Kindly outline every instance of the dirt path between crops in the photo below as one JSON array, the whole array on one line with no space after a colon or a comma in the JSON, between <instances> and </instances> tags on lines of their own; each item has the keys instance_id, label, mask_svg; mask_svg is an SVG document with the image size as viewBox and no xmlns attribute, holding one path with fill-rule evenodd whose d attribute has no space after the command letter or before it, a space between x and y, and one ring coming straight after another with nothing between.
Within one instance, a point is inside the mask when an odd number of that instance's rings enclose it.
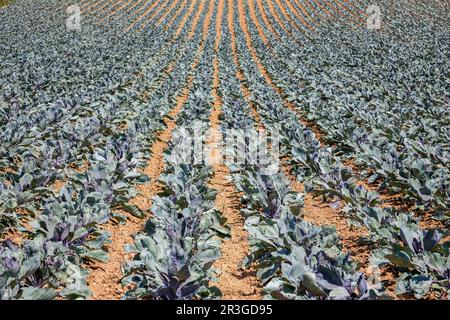
<instances>
[{"instance_id":1,"label":"dirt path between crops","mask_svg":"<svg viewBox=\"0 0 450 320\"><path fill-rule=\"evenodd\" d=\"M361 270L369 274L372 270L366 270L370 253L367 247L358 245L357 242L360 236L367 235L367 230L354 228L350 228L345 217L337 210L332 208L329 204L325 203L308 193L305 197L303 212L305 220L317 225L334 225L344 247L345 251L350 251L353 259L361 264ZM238 72L237 76L241 82L241 88L245 97L248 102L258 130L265 130L256 107L249 99L250 93L249 89L245 84L245 77L239 65L238 56L236 50L234 28L231 24L230 29L232 40L232 50L233 56ZM272 80L256 55L256 52L252 45L245 20L244 13L242 6L238 1L239 20L251 54L258 68L265 78L269 85L275 87ZM290 172L290 168L282 163L281 168L283 172L289 179L292 190L299 193L304 193L304 187L301 183L297 182L295 178ZM232 23L231 16L228 23Z\"/></svg>"},{"instance_id":2,"label":"dirt path between crops","mask_svg":"<svg viewBox=\"0 0 450 320\"><path fill-rule=\"evenodd\" d=\"M273 17L275 20L281 27L287 35L293 38L294 38L293 34L292 33L289 29L285 23L280 17L273 4L272 0L267 0L267 4L270 12ZM259 1L261 0L257 0Z\"/></svg>"},{"instance_id":3,"label":"dirt path between crops","mask_svg":"<svg viewBox=\"0 0 450 320\"><path fill-rule=\"evenodd\" d=\"M210 187L215 189L218 193L215 203L215 207L221 211L231 229L231 239L223 242L221 248L222 257L213 264L220 272L216 285L222 292L224 300L253 300L261 298L261 285L254 270L243 270L240 265L249 252L248 234L244 228L245 219L240 213L240 199L242 195L237 192L231 179L231 174L227 166L220 160L221 154L219 144L222 140L222 136L219 130L220 123L219 118L222 103L218 93L219 80L218 75L218 61L215 57L214 64L214 83L213 94L215 99L214 106L210 119L211 123L211 134L207 141L208 148L211 148L210 157L213 170L213 176L210 182Z\"/></svg>"},{"instance_id":4,"label":"dirt path between crops","mask_svg":"<svg viewBox=\"0 0 450 320\"><path fill-rule=\"evenodd\" d=\"M133 235L142 230L145 221L124 212L120 212L127 217L126 223L122 225L111 222L101 227L111 233L111 244L107 246L110 260L107 264L97 263L89 267L92 271L88 278L88 283L92 291L92 300L104 300L119 299L124 294L125 290L119 282L122 276L121 267L124 261L133 257L124 253L124 245L133 241ZM177 98L177 103L175 107L164 121L167 127L165 131L161 132L151 149L151 154L153 155L144 171L150 178L150 183L137 186L138 196L130 201L130 203L136 205L142 210L149 210L151 206L151 198L161 190L161 186L158 182L158 178L164 170L163 152L167 147L173 131L175 127L175 118L182 108L187 99L193 78L189 77L187 86L184 89L182 95Z\"/></svg>"},{"instance_id":5,"label":"dirt path between crops","mask_svg":"<svg viewBox=\"0 0 450 320\"><path fill-rule=\"evenodd\" d=\"M241 92L242 90L243 95L248 103L250 99L251 93L246 85L245 86L246 79L240 65L237 49L236 39L233 16L234 12L233 10L234 6L234 0L230 1L229 0L228 17L228 26L230 31L231 41L231 48L233 60L236 67L236 76L240 82ZM254 112L255 108L251 108L252 114L254 118L256 124L260 127L261 120L258 113Z\"/></svg>"},{"instance_id":6,"label":"dirt path between crops","mask_svg":"<svg viewBox=\"0 0 450 320\"><path fill-rule=\"evenodd\" d=\"M297 8L294 8L294 7L291 3L292 9L293 10L295 10L298 8L301 12L302 19L303 19L309 24L312 29L310 30L314 30L316 29L315 27L320 25L319 21L312 15L308 12L304 6L305 2L308 6L312 6L311 5L309 1L305 1L302 3L301 4L298 0L294 0L294 1L297 6ZM308 23L309 19L312 23L312 25L309 21ZM299 11L297 10L298 15L299 13Z\"/></svg>"},{"instance_id":7,"label":"dirt path between crops","mask_svg":"<svg viewBox=\"0 0 450 320\"><path fill-rule=\"evenodd\" d=\"M191 4L189 8L183 18L175 33L175 37L178 37L181 33L184 27L184 26L187 22L189 17L190 17L194 10L198 1L196 0L191 0ZM203 1L202 2L203 4Z\"/></svg>"},{"instance_id":8,"label":"dirt path between crops","mask_svg":"<svg viewBox=\"0 0 450 320\"><path fill-rule=\"evenodd\" d=\"M167 9L161 16L157 21L155 24L155 25L159 25L161 22L165 20L165 19L173 10L180 2L180 0L173 0L175 1L171 1L171 3L169 7Z\"/></svg>"},{"instance_id":9,"label":"dirt path between crops","mask_svg":"<svg viewBox=\"0 0 450 320\"><path fill-rule=\"evenodd\" d=\"M344 246L344 250L350 252L352 259L359 262L361 266L360 270L369 275L374 271L369 264L371 250L368 246L358 244L358 238L369 235L367 228L363 227L359 228L349 225L348 219L339 208L335 209L332 206L309 193L305 195L304 216L306 220L318 225L334 225L339 236ZM381 268L380 272L378 276L384 282L387 293L391 296L397 299L411 299L407 296L398 296L395 294L396 288L396 280L399 276L398 271L391 268ZM251 39L246 28L244 20L240 19L244 31L245 31L250 53L258 68L268 83L282 96L284 96L283 90L275 85L271 77L259 59L254 48L251 47ZM293 104L283 99L285 105L295 113L300 123L311 130L322 145L324 145L324 138L325 134L317 124L304 118ZM393 195L380 193L381 207L385 207L389 206L401 211L407 211L411 212L413 206L405 204L401 198L401 194ZM442 228L446 227L441 222L433 220L431 212L415 212L415 214L421 218L419 225L423 228ZM295 191L304 193L304 186L297 182L295 177L290 173L290 169L282 168L291 181L291 185ZM356 182L370 191L378 191L377 187L369 185L364 181ZM345 163L354 172L359 170L353 166L353 163Z\"/></svg>"},{"instance_id":10,"label":"dirt path between crops","mask_svg":"<svg viewBox=\"0 0 450 320\"><path fill-rule=\"evenodd\" d=\"M250 16L254 23L257 29L261 39L266 46L268 46L268 40L265 34L263 29L260 24L256 14L254 5L253 1L255 0L248 0L247 2Z\"/></svg>"},{"instance_id":11,"label":"dirt path between crops","mask_svg":"<svg viewBox=\"0 0 450 320\"><path fill-rule=\"evenodd\" d=\"M110 3L110 6L107 7L102 10L96 11L98 12L93 12L93 15L101 22L103 22L105 18L109 17L109 14L111 14L111 12L115 12L120 8L123 6L128 4L128 2L126 1L119 1L114 3L115 2ZM99 16L103 14L105 14L104 18ZM123 5L118 5L123 2L125 2L125 4Z\"/></svg>"},{"instance_id":12,"label":"dirt path between crops","mask_svg":"<svg viewBox=\"0 0 450 320\"><path fill-rule=\"evenodd\" d=\"M284 5L283 6L279 0L274 0L275 4L277 5L281 12L282 16L283 16L285 21L287 21L290 25L295 27L298 30L302 32L304 32L304 29L298 25L298 24L292 17L290 13L288 13Z\"/></svg>"},{"instance_id":13,"label":"dirt path between crops","mask_svg":"<svg viewBox=\"0 0 450 320\"><path fill-rule=\"evenodd\" d=\"M153 12L152 12L150 16L145 19L145 20L139 28L141 30L145 28L150 22L152 22L155 17L164 9L168 6L171 1L172 0L166 0L161 4L159 5L157 9Z\"/></svg>"},{"instance_id":14,"label":"dirt path between crops","mask_svg":"<svg viewBox=\"0 0 450 320\"><path fill-rule=\"evenodd\" d=\"M254 0L257 6L260 13L262 19L264 23L268 29L277 39L277 40L281 40L281 37L279 33L274 27L269 20L266 13L265 9L262 4L261 1L262 0Z\"/></svg>"},{"instance_id":15,"label":"dirt path between crops","mask_svg":"<svg viewBox=\"0 0 450 320\"><path fill-rule=\"evenodd\" d=\"M178 8L173 16L170 20L164 27L165 31L169 30L169 29L175 21L180 15L183 11L183 10L187 5L187 1L189 0L181 0L183 1ZM160 21L156 24L159 26L160 25L162 21Z\"/></svg>"},{"instance_id":16,"label":"dirt path between crops","mask_svg":"<svg viewBox=\"0 0 450 320\"><path fill-rule=\"evenodd\" d=\"M401 194L392 195L382 191L380 194L381 207L392 207L400 211L407 212L414 211L414 204L412 203L407 204L404 201ZM320 127L313 121L308 120L305 116L301 114L294 104L284 100L284 102L297 116L302 125L303 125L313 132L321 145L325 145L324 141L325 134ZM432 219L432 212L415 211L415 215L419 216L421 220L419 224L422 228L445 228L444 223ZM283 90L274 84L272 79L258 57L256 51L253 47L249 47L252 56L258 68L268 82L282 97L284 94ZM258 30L261 38L268 49L272 51L275 56L277 54L270 45L265 40L264 34L260 28L259 22L254 11L250 6L250 15ZM376 185L371 185L364 181L357 181L357 184L361 185L367 190L375 192L380 192ZM358 172L360 170L354 165L353 161L348 161L343 163L354 172ZM246 32L247 44L251 44L251 39L248 32ZM249 0L249 4L251 4L253 0ZM238 78L242 78L241 74Z\"/></svg>"},{"instance_id":17,"label":"dirt path between crops","mask_svg":"<svg viewBox=\"0 0 450 320\"><path fill-rule=\"evenodd\" d=\"M129 25L125 30L125 32L128 32L130 30L143 19L147 16L147 14L151 12L155 7L157 5L158 5L161 0L157 0L151 4L146 10ZM144 6L137 10L137 14L138 13L145 9L145 4Z\"/></svg>"},{"instance_id":18,"label":"dirt path between crops","mask_svg":"<svg viewBox=\"0 0 450 320\"><path fill-rule=\"evenodd\" d=\"M137 1L132 4L131 6L127 6L125 10L115 17L116 18L122 17L123 16L128 13L132 10L136 8L138 5L142 3L142 0L141 1Z\"/></svg>"},{"instance_id":19,"label":"dirt path between crops","mask_svg":"<svg viewBox=\"0 0 450 320\"><path fill-rule=\"evenodd\" d=\"M346 0L343 1L349 6L346 6L341 3L341 6L352 16L355 21L358 21L364 25L366 23L367 15L364 11L359 9L360 8L355 7L352 1ZM337 1L337 3L340 3L340 1Z\"/></svg>"},{"instance_id":20,"label":"dirt path between crops","mask_svg":"<svg viewBox=\"0 0 450 320\"><path fill-rule=\"evenodd\" d=\"M358 17L356 17L350 13L351 12L344 6L339 2L335 0L333 2L334 5L330 4L330 1L325 1L327 7L329 7L333 8L332 11L338 14L340 18L351 26L355 26L359 28L364 26L359 22L359 21ZM351 16L352 17L347 17L349 12Z\"/></svg>"},{"instance_id":21,"label":"dirt path between crops","mask_svg":"<svg viewBox=\"0 0 450 320\"><path fill-rule=\"evenodd\" d=\"M193 18L191 28L188 34L188 40L192 40L195 35L197 25L201 17L204 10L206 1L201 1L199 6ZM214 2L210 2L210 6L209 10L211 13L211 5L214 6Z\"/></svg>"},{"instance_id":22,"label":"dirt path between crops","mask_svg":"<svg viewBox=\"0 0 450 320\"><path fill-rule=\"evenodd\" d=\"M213 171L213 175L209 186L219 191L215 203L215 207L221 211L231 229L231 239L223 242L221 248L221 258L215 262L214 266L220 271L218 278L218 282L214 283L222 292L224 300L250 300L261 299L261 287L260 282L256 276L254 270L243 270L240 266L242 262L249 252L248 234L244 228L245 219L239 212L241 194L238 193L231 179L231 174L228 167L223 162L220 143L224 140L220 131L220 122L219 117L221 113L222 102L219 92L220 83L219 78L219 65L217 54L221 38L221 23L223 14L224 0L220 0L216 24L216 36L214 66L212 95L214 96L214 103L210 118L211 125L210 132L207 142L208 150L210 150L209 158Z\"/></svg>"},{"instance_id":23,"label":"dirt path between crops","mask_svg":"<svg viewBox=\"0 0 450 320\"><path fill-rule=\"evenodd\" d=\"M314 31L315 30L311 25L297 10L292 4L290 1L284 1L281 3L286 4L286 5L295 16L301 23L304 27L308 28L310 31ZM282 1L278 0L276 1L279 3ZM305 12L306 11L303 11L303 15ZM303 9L303 7L300 8Z\"/></svg>"},{"instance_id":24,"label":"dirt path between crops","mask_svg":"<svg viewBox=\"0 0 450 320\"><path fill-rule=\"evenodd\" d=\"M106 16L99 19L102 21L109 18L114 15L118 12L129 6L132 1L131 0L127 0L122 3L123 4L117 7L106 15Z\"/></svg>"}]
</instances>

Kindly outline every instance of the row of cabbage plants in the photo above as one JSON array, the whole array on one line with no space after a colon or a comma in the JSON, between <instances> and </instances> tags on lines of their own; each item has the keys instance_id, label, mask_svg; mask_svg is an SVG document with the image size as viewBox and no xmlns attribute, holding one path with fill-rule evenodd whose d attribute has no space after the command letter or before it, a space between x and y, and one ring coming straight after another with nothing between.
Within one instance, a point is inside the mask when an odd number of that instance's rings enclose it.
<instances>
[{"instance_id":1,"label":"row of cabbage plants","mask_svg":"<svg viewBox=\"0 0 450 320\"><path fill-rule=\"evenodd\" d=\"M316 226L302 219L303 203L303 194L292 191L288 179L282 171L272 174L267 174L262 166L250 163L248 157L246 163L226 162L230 169L237 189L243 193L241 213L246 216L245 227L249 233L250 253L244 262L244 266L256 265L257 273L263 285L266 299L373 299L383 297L381 283L372 283L372 279L367 279L363 273L359 272L357 263L351 261L349 254L343 253L341 244L334 228L326 226ZM219 52L220 90L223 100L222 131L225 136L231 132L245 130L250 134L244 137L246 143L239 146L237 153L249 154L247 148L256 126L249 103L244 97L241 88L244 83L252 82L249 77L243 83L233 76L238 70L232 58L230 33L227 24L223 22L223 39ZM261 114L261 121L266 124L267 114Z\"/></svg>"},{"instance_id":2,"label":"row of cabbage plants","mask_svg":"<svg viewBox=\"0 0 450 320\"><path fill-rule=\"evenodd\" d=\"M445 91L445 74L446 56L445 51L435 49L444 46L447 30L445 25L429 23L408 28L410 34L422 33L422 38L426 33L434 41L418 42L413 45L404 43L387 35L366 31L355 32L336 26L327 28L317 36L318 50L312 51L312 47L296 48L273 42L273 52L280 57L289 56L294 58L273 60L267 63L279 86L284 89L290 101L295 102L306 117L319 125L326 134L325 139L330 144L337 144L336 153L342 157L356 159L355 163L360 167L360 178L379 183L381 189L394 194L400 193L416 202L417 208L449 211L450 193L448 160L450 156L448 142L449 134L447 101L449 96ZM398 14L395 21L407 30L409 21ZM417 60L423 52L428 52L428 58ZM329 61L340 61L332 66L327 65ZM398 65L397 70L392 71L391 64ZM341 48L331 52L332 46ZM425 48L436 48L426 51Z\"/></svg>"},{"instance_id":3,"label":"row of cabbage plants","mask_svg":"<svg viewBox=\"0 0 450 320\"><path fill-rule=\"evenodd\" d=\"M141 65L141 77L133 76L116 90L110 90L97 101L89 102L79 117L60 124L65 130L55 132L55 136L43 134L42 143L45 152L33 155L25 145L20 151L24 154L16 170L11 168L2 174L2 219L9 219L9 213L16 213L18 208L29 210L26 215L28 221L22 230L22 239L14 242L7 237L1 246L0 273L0 291L2 299L49 299L57 296L65 298L86 298L90 293L85 282L87 271L81 267L86 260L107 261L108 257L104 249L109 240L107 232L101 231L99 225L120 216L114 211L124 209L136 215L144 215L137 207L131 206L127 203L136 193L131 186L137 183L147 182L147 178L138 170L145 165L150 155L150 147L156 137L157 132L164 129L163 118L175 102L176 93L181 91L190 66L180 63L173 69L177 76L162 74L163 67L173 60L192 61L198 41L171 44L171 48L179 48L175 57L168 54L158 57L159 65ZM89 166L83 170L72 170L68 165L82 153ZM64 187L58 192L50 187L52 182L63 177Z\"/></svg>"},{"instance_id":4,"label":"row of cabbage plants","mask_svg":"<svg viewBox=\"0 0 450 320\"><path fill-rule=\"evenodd\" d=\"M370 243L373 250L372 263L379 266L392 265L400 272L396 290L400 294L413 292L418 298L435 288L439 294L444 294L448 286L449 258L449 243L441 240L448 235L448 231L444 229L423 228L419 227L419 218L408 212L400 212L394 208L382 206L379 193L369 191L358 184L353 172L343 165L336 147L321 147L314 134L299 122L295 113L287 108L282 96L262 84L264 79L255 66L242 34L239 41L242 68L245 72L253 94L253 100L264 120L267 116L266 127L281 126L282 142L286 148L281 150L290 158L298 179L304 182L308 189L319 191L330 196L332 201L338 199L346 205L344 210L356 224L366 226L370 232ZM280 74L280 65L271 53L256 36L257 32L248 18L247 24L251 27L252 44L257 50L259 57L270 73Z\"/></svg>"},{"instance_id":5,"label":"row of cabbage plants","mask_svg":"<svg viewBox=\"0 0 450 320\"><path fill-rule=\"evenodd\" d=\"M163 72L171 62L183 61L186 57L183 53L190 49L188 42L180 42L164 45L164 40L162 45L156 45L153 52L154 56L140 65L139 69L135 70L118 84L110 85L108 90L82 100L75 98L60 98L49 104L39 104L34 108L35 98L21 99L20 95L24 93L24 84L11 81L2 90L5 95L2 112L4 129L2 133L2 161L1 168L6 179L11 180L7 185L3 185L5 192L3 196L4 210L9 212L2 217L2 228L8 227L17 220L17 211L35 214L39 202L34 201L34 195L49 192L53 183L58 180L64 180L86 164L95 149L103 145L111 134L127 126L127 122L137 116L136 110L129 108L129 103L133 104L135 100L142 102L164 76ZM36 181L25 189L19 182L25 174L36 176ZM14 86L17 94L8 95L10 86ZM177 54L174 58L170 50L175 50ZM20 195L26 191L25 197ZM83 50L81 46L76 50ZM167 37L161 36L163 40Z\"/></svg>"},{"instance_id":6,"label":"row of cabbage plants","mask_svg":"<svg viewBox=\"0 0 450 320\"><path fill-rule=\"evenodd\" d=\"M125 285L131 285L131 289L126 292L124 299L178 300L195 299L215 299L220 297L221 291L211 283L215 281L215 269L211 266L220 256L221 239L229 236L229 229L220 213L214 206L217 191L207 186L212 173L211 167L205 163L194 164L194 157L200 156L190 151L192 147L186 143L186 133L192 130L192 123L196 122L201 130L195 132L195 135L206 136L208 132L209 118L213 100L210 89L212 84L213 34L211 33L206 40L205 49L200 54L200 61L196 72L188 99L176 120L177 126L174 131L168 148L164 153L165 171L159 179L163 187L162 191L152 199L151 217L146 223L143 231L135 236L135 243L127 246L127 251L135 254L134 259L126 263L123 269L125 276L121 282ZM187 157L182 151L189 149ZM192 137L194 132L189 132Z\"/></svg>"}]
</instances>

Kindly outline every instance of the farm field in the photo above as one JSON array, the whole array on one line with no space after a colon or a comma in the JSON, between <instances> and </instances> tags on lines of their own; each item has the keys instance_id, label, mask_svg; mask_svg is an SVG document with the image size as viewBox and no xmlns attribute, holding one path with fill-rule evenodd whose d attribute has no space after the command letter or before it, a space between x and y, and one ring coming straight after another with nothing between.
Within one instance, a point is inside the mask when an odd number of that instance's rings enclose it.
<instances>
[{"instance_id":1,"label":"farm field","mask_svg":"<svg viewBox=\"0 0 450 320\"><path fill-rule=\"evenodd\" d=\"M0 9L0 300L99 299L195 300L199 299L268 300L447 300L450 287L450 6L449 0L117 0L15 0Z\"/></svg>"}]
</instances>

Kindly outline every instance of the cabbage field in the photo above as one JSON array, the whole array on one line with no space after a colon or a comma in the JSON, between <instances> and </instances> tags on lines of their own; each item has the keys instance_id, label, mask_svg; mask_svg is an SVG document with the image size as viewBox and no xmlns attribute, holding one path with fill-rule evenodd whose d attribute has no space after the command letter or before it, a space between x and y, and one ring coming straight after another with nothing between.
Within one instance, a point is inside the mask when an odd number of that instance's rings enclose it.
<instances>
[{"instance_id":1,"label":"cabbage field","mask_svg":"<svg viewBox=\"0 0 450 320\"><path fill-rule=\"evenodd\" d=\"M449 300L450 277L450 1L444 0L112 0L20 0L0 2L0 300L92 299L97 300L196 300L200 299L299 300Z\"/></svg>"}]
</instances>

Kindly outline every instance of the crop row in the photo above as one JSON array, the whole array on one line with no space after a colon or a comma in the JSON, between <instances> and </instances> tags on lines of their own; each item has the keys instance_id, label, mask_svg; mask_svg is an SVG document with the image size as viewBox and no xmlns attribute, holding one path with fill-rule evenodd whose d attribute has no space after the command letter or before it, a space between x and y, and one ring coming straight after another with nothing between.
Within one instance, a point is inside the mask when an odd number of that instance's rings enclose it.
<instances>
[{"instance_id":1,"label":"crop row","mask_svg":"<svg viewBox=\"0 0 450 320\"><path fill-rule=\"evenodd\" d=\"M240 63L253 93L252 101L257 107L262 120L267 127L280 126L282 136L281 145L285 144L284 152L290 159L298 180L306 182L307 188L315 189L343 202L346 206L344 210L355 220L369 229L373 252L371 263L381 266L392 265L400 270L401 274L397 286L397 293L402 294L412 292L418 297L427 294L431 287L442 294L448 286L448 264L449 258L448 242L440 241L449 234L446 229L423 228L418 225L418 218L407 212L399 212L394 208L381 206L379 195L357 184L353 172L343 165L335 148L322 147L312 132L298 121L297 114L288 109L289 103L276 91L271 89L270 85L257 68L258 60L266 66L275 66L276 71L283 70L274 60L272 54L262 48L263 44L254 37L251 43L245 41L245 28L242 21L235 21L235 25L239 25L244 28L239 40L239 28L237 34L241 58ZM255 50L253 46L261 46L261 50ZM258 31L254 30L249 34L256 35ZM252 55L252 51L257 52L258 56ZM261 86L265 81L268 86ZM449 183L447 178L443 183ZM291 81L291 87L295 86Z\"/></svg>"},{"instance_id":2,"label":"crop row","mask_svg":"<svg viewBox=\"0 0 450 320\"><path fill-rule=\"evenodd\" d=\"M229 237L229 228L225 224L225 220L214 206L217 191L207 186L212 174L212 168L205 163L193 164L196 154L189 153L189 159L183 158L182 150L186 148L190 149L193 141L186 142L186 130L193 130L191 124L197 121L201 129L195 132L195 136L205 136L208 132L208 125L213 97L210 90L212 82L213 40L212 33L208 34L197 59L199 63L193 76L192 89L176 121L177 126L173 133L168 149L164 152L165 170L159 179L163 186L162 191L152 199L151 218L146 222L144 231L136 235L134 243L127 246L127 252L135 253L134 260L125 263L123 285L133 285L125 294L125 299L160 299L167 300L200 298L204 299L219 298L221 293L218 288L209 283L215 279L213 264L220 256L221 238Z\"/></svg>"},{"instance_id":3,"label":"crop row","mask_svg":"<svg viewBox=\"0 0 450 320\"><path fill-rule=\"evenodd\" d=\"M23 142L16 155L20 160L16 167L8 166L6 172L2 174L2 221L6 220L5 229L15 225L10 220L18 211L28 218L22 229L22 238L15 242L7 240L1 245L2 269L1 294L2 298L38 299L59 296L67 298L87 297L89 292L85 282L87 272L79 267L85 262L92 259L106 262L108 258L104 249L109 240L107 232L102 231L97 226L118 217L117 210L125 210L140 216L144 214L138 207L130 205L129 201L136 193L130 188L133 184L145 182L146 178L137 170L144 166L149 156L149 149L156 137L156 133L164 128L162 120L174 99L172 92L176 93L176 87L181 88L181 75L187 71L183 62L174 67L177 79L162 72L174 57L169 54L155 56L156 63L142 65L139 75L135 74L122 86L103 95L102 99L85 104L79 119L74 116L60 119L54 123L63 131L49 130L55 135L44 135L39 149L39 139L28 139L39 151L34 153ZM192 61L194 42L180 42L173 49L180 47L175 58L184 61ZM73 170L68 166L78 157L86 160L88 167L81 170ZM63 186L60 192L51 187L57 179L63 179ZM15 152L11 146L4 152ZM10 139L4 138L6 142L15 143ZM10 121L17 120L10 116ZM24 130L30 126L23 125Z\"/></svg>"},{"instance_id":4,"label":"crop row","mask_svg":"<svg viewBox=\"0 0 450 320\"><path fill-rule=\"evenodd\" d=\"M86 279L91 261L109 263L108 250L115 240L104 226L120 227L129 214L142 218L151 215L125 250L135 256L124 264L122 284L128 289L123 299L215 299L221 297L214 265L220 258L222 241L233 234L222 213L215 208L217 191L209 185L217 170L207 162L192 164L192 158L180 160L180 149L187 148L185 130L195 123L202 122L200 137L212 132L210 117L218 94L222 103L219 119L223 141L238 139L232 156L247 154L246 163L225 162L235 187L242 195L240 213L244 216L250 251L242 266L256 268L266 299L386 299L384 284L369 270L378 267L395 275L397 296L444 297L450 285L450 245L448 227L450 207L450 138L448 104L448 17L439 12L446 4L433 4L429 9L413 0L399 4L377 1L383 10L383 30L365 30L367 2L363 1L212 0L208 1L82 1L82 31L66 31L66 2L22 0L0 11L2 39L0 43L0 238L0 299L87 298L92 294ZM354 245L364 247L371 255L363 265L355 262L335 227L308 222L309 210L305 202L310 194L321 195L324 203L335 208L350 227L368 230ZM151 152L161 133L169 131L170 141L164 153L164 170L155 182L143 173L153 157L162 156ZM255 163L252 141L257 132L278 133L280 157L263 145L260 150L271 164ZM160 193L139 194L135 186L155 184ZM146 197L152 208L134 205L136 197ZM220 36L209 27L218 20ZM276 165L280 165L278 173L266 173ZM171 119L176 127L169 130L166 119ZM232 137L243 129L249 136ZM219 87L212 91L216 78L219 73ZM398 206L389 197L402 198ZM219 6L224 5L224 12L218 17Z\"/></svg>"},{"instance_id":5,"label":"crop row","mask_svg":"<svg viewBox=\"0 0 450 320\"><path fill-rule=\"evenodd\" d=\"M261 166L249 163L247 158L247 163L239 165L226 162L233 174L233 179L239 191L243 192L242 202L245 207L240 212L246 216L245 228L249 233L251 251L244 264L245 266L256 265L258 275L264 286L264 291L267 299L361 299L381 297L381 288L367 281L364 275L357 271L357 264L351 261L348 254L344 254L336 232L331 226L316 226L302 219L303 203L303 194L292 191L288 177L281 171L274 175L267 175ZM251 106L253 102L243 96L244 83L252 84L250 78L243 82L231 76L239 71L241 64L236 65L232 57L233 47L231 37L235 36L234 31L229 31L229 27L225 22L222 27L225 35L220 50L221 89L223 102L223 133L245 129L251 133L258 125L253 114ZM261 120L265 125L266 114L259 113ZM246 150L237 150L238 153L246 154ZM251 134L242 138L251 140ZM243 148L249 144L243 143Z\"/></svg>"}]
</instances>

